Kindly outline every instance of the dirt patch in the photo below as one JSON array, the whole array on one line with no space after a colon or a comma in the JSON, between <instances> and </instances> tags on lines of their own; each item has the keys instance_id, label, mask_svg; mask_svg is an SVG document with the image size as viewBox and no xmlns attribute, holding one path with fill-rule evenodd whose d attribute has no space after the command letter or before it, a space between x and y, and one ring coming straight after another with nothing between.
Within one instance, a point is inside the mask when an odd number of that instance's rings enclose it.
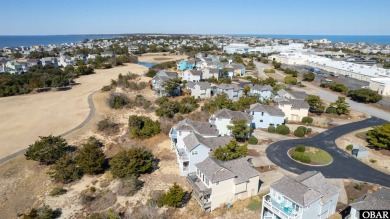
<instances>
[{"instance_id":1,"label":"dirt patch","mask_svg":"<svg viewBox=\"0 0 390 219\"><path fill-rule=\"evenodd\" d=\"M353 202L358 198L366 194L367 193L372 193L378 190L379 188L379 186L367 183L360 182L356 181L352 181L350 182L346 182L345 185L345 189L347 194L348 200L348 204L349 204Z\"/></svg>"},{"instance_id":2,"label":"dirt patch","mask_svg":"<svg viewBox=\"0 0 390 219\"><path fill-rule=\"evenodd\" d=\"M252 149L248 149L248 155L251 156L255 157L259 157L265 154L262 154L264 153L257 151L259 150Z\"/></svg>"},{"instance_id":3,"label":"dirt patch","mask_svg":"<svg viewBox=\"0 0 390 219\"><path fill-rule=\"evenodd\" d=\"M255 167L255 169L261 173L269 172L270 171L277 170L277 166L275 165L271 165L269 166L265 166Z\"/></svg>"},{"instance_id":4,"label":"dirt patch","mask_svg":"<svg viewBox=\"0 0 390 219\"><path fill-rule=\"evenodd\" d=\"M368 165L378 170L387 174L390 174L390 152L387 150L379 150L376 148L370 147L368 142L366 141L366 137L364 133L372 128L366 128L364 129L358 130L347 134L338 138L335 142L338 147L343 150L350 154L351 152L345 149L349 144L357 144L367 149L370 154L366 157L362 158L356 158Z\"/></svg>"}]
</instances>

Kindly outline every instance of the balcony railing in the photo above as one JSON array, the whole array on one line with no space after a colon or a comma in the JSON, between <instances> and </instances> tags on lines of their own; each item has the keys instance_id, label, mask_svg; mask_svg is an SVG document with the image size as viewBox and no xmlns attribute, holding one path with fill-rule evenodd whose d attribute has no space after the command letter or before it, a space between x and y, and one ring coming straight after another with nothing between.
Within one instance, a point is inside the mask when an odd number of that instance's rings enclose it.
<instances>
[{"instance_id":1,"label":"balcony railing","mask_svg":"<svg viewBox=\"0 0 390 219\"><path fill-rule=\"evenodd\" d=\"M184 148L176 148L178 157L181 162L188 161L189 161L189 157L188 157L187 153Z\"/></svg>"},{"instance_id":2,"label":"balcony railing","mask_svg":"<svg viewBox=\"0 0 390 219\"><path fill-rule=\"evenodd\" d=\"M187 179L189 183L192 187L194 192L193 191L193 196L194 196L198 203L204 210L208 210L211 206L211 203L208 198L209 198L212 192L212 190L211 189L206 187L197 176L196 173L190 173L189 175L188 173Z\"/></svg>"},{"instance_id":3,"label":"balcony railing","mask_svg":"<svg viewBox=\"0 0 390 219\"><path fill-rule=\"evenodd\" d=\"M269 194L263 197L263 202L262 202L264 206L265 207L270 211L280 217L284 219L296 219L301 218L301 213L297 212L296 213L293 209L282 206L274 200L273 200Z\"/></svg>"}]
</instances>

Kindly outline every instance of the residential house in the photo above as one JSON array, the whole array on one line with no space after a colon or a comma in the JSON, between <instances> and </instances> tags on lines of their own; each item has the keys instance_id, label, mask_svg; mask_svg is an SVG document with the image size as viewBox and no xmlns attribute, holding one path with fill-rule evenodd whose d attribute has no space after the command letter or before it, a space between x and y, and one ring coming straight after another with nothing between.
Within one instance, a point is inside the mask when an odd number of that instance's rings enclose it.
<instances>
[{"instance_id":1,"label":"residential house","mask_svg":"<svg viewBox=\"0 0 390 219\"><path fill-rule=\"evenodd\" d=\"M226 76L227 77L231 79L233 79L234 73L234 68L230 67L226 68L225 69L227 73Z\"/></svg>"},{"instance_id":2,"label":"residential house","mask_svg":"<svg viewBox=\"0 0 390 219\"><path fill-rule=\"evenodd\" d=\"M246 198L257 195L259 191L259 179L260 173L256 170L255 170L250 162L247 158L239 158L234 160L222 162L213 158L209 157L202 162L195 164L196 168L196 172L191 173L186 177L193 189L193 196L204 211L211 211L224 205L232 205L237 200Z\"/></svg>"},{"instance_id":3,"label":"residential house","mask_svg":"<svg viewBox=\"0 0 390 219\"><path fill-rule=\"evenodd\" d=\"M218 147L222 147L229 143L233 139L229 136L225 136L211 137L205 138L200 135L196 133L192 132L183 138L184 145L181 147L177 146L176 151L177 161L179 164L179 168L183 176L187 176L189 172L190 173L196 171L195 165L203 161L213 153Z\"/></svg>"},{"instance_id":4,"label":"residential house","mask_svg":"<svg viewBox=\"0 0 390 219\"><path fill-rule=\"evenodd\" d=\"M202 79L205 80L210 78L214 78L218 80L220 77L221 79L221 70L216 68L206 68L202 70Z\"/></svg>"},{"instance_id":5,"label":"residential house","mask_svg":"<svg viewBox=\"0 0 390 219\"><path fill-rule=\"evenodd\" d=\"M53 66L58 67L58 62L57 58L53 57L46 57L41 59L40 59L42 66L44 66L48 64L52 64Z\"/></svg>"},{"instance_id":6,"label":"residential house","mask_svg":"<svg viewBox=\"0 0 390 219\"><path fill-rule=\"evenodd\" d=\"M289 99L278 102L278 108L282 110L285 114L285 118L289 121L301 121L303 117L307 117L308 115L309 109L310 107L308 103L303 100L297 99Z\"/></svg>"},{"instance_id":7,"label":"residential house","mask_svg":"<svg viewBox=\"0 0 390 219\"><path fill-rule=\"evenodd\" d=\"M22 64L18 62L14 61L8 61L7 63L6 61L5 68L5 72L8 72L12 74L19 74L23 72L24 70L22 69L24 69Z\"/></svg>"},{"instance_id":8,"label":"residential house","mask_svg":"<svg viewBox=\"0 0 390 219\"><path fill-rule=\"evenodd\" d=\"M72 65L73 67L74 63L74 62L70 56L64 55L62 56L60 56L58 63L58 65L64 67L68 65Z\"/></svg>"},{"instance_id":9,"label":"residential house","mask_svg":"<svg viewBox=\"0 0 390 219\"><path fill-rule=\"evenodd\" d=\"M203 142L202 146L206 147L208 152L215 148L212 143L205 143L204 138L213 138L217 145L220 139L216 139L219 135L216 126L207 122L201 122L195 121L188 119L184 119L177 124L177 126L171 128L169 135L171 139L171 143L172 147L175 151L177 156L177 161L179 164L179 168L183 175L187 174L194 163L190 163L190 156L192 156L192 150L197 147L190 147L194 141L194 138L197 138L197 140ZM198 157L204 156L204 149ZM187 138L186 137L192 134L196 134L197 135ZM196 157L193 157L196 162L201 158L195 159ZM188 145L188 148L185 146ZM191 155L188 154L191 153ZM196 154L193 155L196 156Z\"/></svg>"},{"instance_id":10,"label":"residential house","mask_svg":"<svg viewBox=\"0 0 390 219\"><path fill-rule=\"evenodd\" d=\"M228 109L222 109L215 112L209 119L210 124L215 124L217 128L220 135L226 135L231 136L232 134L231 129L230 131L229 126L232 126L234 121L244 120L249 129L251 125L253 118L252 116L244 112L237 111L233 111Z\"/></svg>"},{"instance_id":11,"label":"residential house","mask_svg":"<svg viewBox=\"0 0 390 219\"><path fill-rule=\"evenodd\" d=\"M366 194L356 200L351 204L350 219L359 219L361 215L359 215L361 210L387 210L387 212L390 208L390 189L384 188L382 188L377 191L371 194Z\"/></svg>"},{"instance_id":12,"label":"residential house","mask_svg":"<svg viewBox=\"0 0 390 219\"><path fill-rule=\"evenodd\" d=\"M264 196L263 195L261 218L266 219L324 219L329 217L335 213L340 189L328 181L320 172L314 171L309 171L293 178L286 176L279 180L271 184L270 193Z\"/></svg>"},{"instance_id":13,"label":"residential house","mask_svg":"<svg viewBox=\"0 0 390 219\"><path fill-rule=\"evenodd\" d=\"M264 105L263 105L259 103L256 103L251 105L249 110L248 111L249 114L253 116L252 124L252 128L267 128L270 126L278 126L284 124L285 120L285 113L280 109L274 106Z\"/></svg>"},{"instance_id":14,"label":"residential house","mask_svg":"<svg viewBox=\"0 0 390 219\"><path fill-rule=\"evenodd\" d=\"M229 84L221 83L221 84L217 86L217 92L220 94L225 93L228 97L229 99L234 100L238 100L243 94L243 88L236 84Z\"/></svg>"},{"instance_id":15,"label":"residential house","mask_svg":"<svg viewBox=\"0 0 390 219\"><path fill-rule=\"evenodd\" d=\"M246 69L244 65L243 64L233 63L229 65L229 68L233 68L233 72L235 76L244 76L246 72Z\"/></svg>"},{"instance_id":16,"label":"residential house","mask_svg":"<svg viewBox=\"0 0 390 219\"><path fill-rule=\"evenodd\" d=\"M115 53L112 51L107 51L105 52L101 52L100 56L101 55L103 57L107 57L111 58L115 57Z\"/></svg>"},{"instance_id":17,"label":"residential house","mask_svg":"<svg viewBox=\"0 0 390 219\"><path fill-rule=\"evenodd\" d=\"M153 77L150 83L151 86L153 90L155 90L157 96L160 97L164 96L168 96L171 94L166 93L164 90L164 83L169 80L176 78L178 78L178 76L177 72L170 72L161 70ZM180 95L181 91L180 85L174 90L173 94L176 96Z\"/></svg>"},{"instance_id":18,"label":"residential house","mask_svg":"<svg viewBox=\"0 0 390 219\"><path fill-rule=\"evenodd\" d=\"M87 60L91 60L89 59L94 60L95 60L98 55L99 54L88 54L87 59Z\"/></svg>"},{"instance_id":19,"label":"residential house","mask_svg":"<svg viewBox=\"0 0 390 219\"><path fill-rule=\"evenodd\" d=\"M251 96L258 96L260 100L267 100L271 99L272 93L273 88L269 85L259 85L257 84L249 87L252 89L250 89L249 94Z\"/></svg>"},{"instance_id":20,"label":"residential house","mask_svg":"<svg viewBox=\"0 0 390 219\"><path fill-rule=\"evenodd\" d=\"M188 82L185 87L191 91L191 96L199 99L208 98L209 98L212 96L212 92L211 85L209 82Z\"/></svg>"},{"instance_id":21,"label":"residential house","mask_svg":"<svg viewBox=\"0 0 390 219\"><path fill-rule=\"evenodd\" d=\"M292 99L305 100L305 99L308 95L304 92L298 91L288 90L282 89L277 92L276 98L275 100L276 102L281 101L288 99Z\"/></svg>"},{"instance_id":22,"label":"residential house","mask_svg":"<svg viewBox=\"0 0 390 219\"><path fill-rule=\"evenodd\" d=\"M202 71L194 70L190 70L189 69L185 70L182 74L182 78L183 82L185 80L188 82L198 82L202 80Z\"/></svg>"},{"instance_id":23,"label":"residential house","mask_svg":"<svg viewBox=\"0 0 390 219\"><path fill-rule=\"evenodd\" d=\"M192 59L188 60L181 60L178 64L177 68L182 71L186 70L187 69L194 69L196 64L196 61Z\"/></svg>"}]
</instances>

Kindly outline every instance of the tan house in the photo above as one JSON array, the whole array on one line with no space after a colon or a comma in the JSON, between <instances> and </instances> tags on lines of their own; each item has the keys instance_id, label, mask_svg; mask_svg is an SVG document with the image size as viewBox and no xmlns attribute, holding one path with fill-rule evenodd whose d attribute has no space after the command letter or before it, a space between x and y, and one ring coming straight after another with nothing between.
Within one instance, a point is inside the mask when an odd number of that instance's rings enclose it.
<instances>
[{"instance_id":1,"label":"tan house","mask_svg":"<svg viewBox=\"0 0 390 219\"><path fill-rule=\"evenodd\" d=\"M309 109L310 107L308 103L303 100L299 99L289 99L282 101L278 102L278 108L282 110L285 114L285 118L289 121L301 121L303 117L307 117L308 115Z\"/></svg>"},{"instance_id":2,"label":"tan house","mask_svg":"<svg viewBox=\"0 0 390 219\"><path fill-rule=\"evenodd\" d=\"M244 199L258 194L259 190L259 179L260 173L252 167L252 165L247 158L241 158L229 161L222 162L210 157L209 157L202 162L195 164L196 168L196 172L190 173L187 178L193 189L193 195L201 207L206 211L211 211L224 205L232 204L239 199Z\"/></svg>"}]
</instances>

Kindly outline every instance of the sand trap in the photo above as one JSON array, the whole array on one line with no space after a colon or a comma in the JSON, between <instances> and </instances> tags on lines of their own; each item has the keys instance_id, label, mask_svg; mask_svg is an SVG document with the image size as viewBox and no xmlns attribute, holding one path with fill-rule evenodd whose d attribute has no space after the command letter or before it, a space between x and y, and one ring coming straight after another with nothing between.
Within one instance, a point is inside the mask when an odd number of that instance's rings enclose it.
<instances>
[{"instance_id":1,"label":"sand trap","mask_svg":"<svg viewBox=\"0 0 390 219\"><path fill-rule=\"evenodd\" d=\"M0 159L14 153L26 148L41 136L54 135L59 135L75 127L84 121L89 112L89 108L87 99L89 95L103 86L109 84L111 79L115 79L120 73L125 74L130 71L139 74L143 74L148 68L134 64L126 64L128 65L102 70L96 70L96 74L81 77L75 80L80 84L67 91L60 91L9 97L4 98L0 98Z\"/></svg>"}]
</instances>

